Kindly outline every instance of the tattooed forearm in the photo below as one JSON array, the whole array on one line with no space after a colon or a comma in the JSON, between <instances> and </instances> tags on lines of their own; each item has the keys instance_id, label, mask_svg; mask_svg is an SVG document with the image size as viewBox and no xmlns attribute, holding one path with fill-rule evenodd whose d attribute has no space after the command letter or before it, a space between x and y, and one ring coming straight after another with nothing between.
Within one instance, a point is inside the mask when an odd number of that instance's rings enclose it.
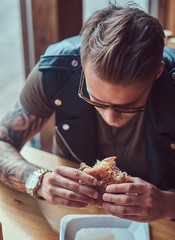
<instances>
[{"instance_id":1,"label":"tattooed forearm","mask_svg":"<svg viewBox=\"0 0 175 240\"><path fill-rule=\"evenodd\" d=\"M20 154L16 151L16 149L9 144L0 141L0 181L13 188L19 191L25 192L25 182L28 175L36 169L39 168L24 160Z\"/></svg>"},{"instance_id":2,"label":"tattooed forearm","mask_svg":"<svg viewBox=\"0 0 175 240\"><path fill-rule=\"evenodd\" d=\"M27 162L19 153L19 152L23 145L39 131L43 125L47 120L30 114L18 103L17 103L12 111L1 121L0 128L0 180L9 186L17 190L21 191L25 191L25 183L27 176L37 168L39 168Z\"/></svg>"}]
</instances>

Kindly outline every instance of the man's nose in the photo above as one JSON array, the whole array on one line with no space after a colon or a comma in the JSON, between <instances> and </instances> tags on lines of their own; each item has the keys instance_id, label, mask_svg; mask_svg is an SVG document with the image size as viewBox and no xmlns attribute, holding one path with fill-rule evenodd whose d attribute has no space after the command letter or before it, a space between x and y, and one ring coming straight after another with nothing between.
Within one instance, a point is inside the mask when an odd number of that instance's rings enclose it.
<instances>
[{"instance_id":1,"label":"man's nose","mask_svg":"<svg viewBox=\"0 0 175 240\"><path fill-rule=\"evenodd\" d=\"M108 123L108 124L113 125L116 121L121 115L121 113L109 108L104 111L104 116L106 120Z\"/></svg>"}]
</instances>

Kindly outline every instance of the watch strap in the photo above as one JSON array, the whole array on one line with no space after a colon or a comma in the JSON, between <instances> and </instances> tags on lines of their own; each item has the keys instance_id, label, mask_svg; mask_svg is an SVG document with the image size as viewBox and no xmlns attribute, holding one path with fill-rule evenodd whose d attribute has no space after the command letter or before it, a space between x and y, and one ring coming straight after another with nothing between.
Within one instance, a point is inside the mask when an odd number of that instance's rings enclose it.
<instances>
[{"instance_id":1,"label":"watch strap","mask_svg":"<svg viewBox=\"0 0 175 240\"><path fill-rule=\"evenodd\" d=\"M41 174L39 178L38 184L37 185L33 191L33 197L43 200L45 200L45 199L36 193L36 192L41 185L44 175L48 172L52 172L53 171L43 168L39 169L36 171L40 174Z\"/></svg>"},{"instance_id":2,"label":"watch strap","mask_svg":"<svg viewBox=\"0 0 175 240\"><path fill-rule=\"evenodd\" d=\"M31 196L35 198L36 198L40 199L45 200L45 199L36 193L36 192L41 185L44 175L48 172L52 172L52 171L45 168L41 168L41 169L36 170L31 174L34 174L39 177L38 180L38 182L36 186L34 187L36 188L30 189L26 188L27 193Z\"/></svg>"}]
</instances>

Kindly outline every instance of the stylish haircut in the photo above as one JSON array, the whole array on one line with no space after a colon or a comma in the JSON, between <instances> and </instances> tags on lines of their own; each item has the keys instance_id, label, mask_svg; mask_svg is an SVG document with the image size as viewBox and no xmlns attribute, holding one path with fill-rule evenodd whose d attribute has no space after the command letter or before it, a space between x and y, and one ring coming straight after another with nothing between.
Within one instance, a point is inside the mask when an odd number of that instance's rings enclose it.
<instances>
[{"instance_id":1,"label":"stylish haircut","mask_svg":"<svg viewBox=\"0 0 175 240\"><path fill-rule=\"evenodd\" d=\"M129 5L124 7L121 7L111 4L106 8L95 12L84 24L80 33L82 37L81 58L83 66L87 61L90 65L92 73L93 71L102 80L123 85L129 85L135 83L152 81L161 63L164 45L164 33L162 27L157 19L146 13L134 5L134 6Z\"/></svg>"}]
</instances>

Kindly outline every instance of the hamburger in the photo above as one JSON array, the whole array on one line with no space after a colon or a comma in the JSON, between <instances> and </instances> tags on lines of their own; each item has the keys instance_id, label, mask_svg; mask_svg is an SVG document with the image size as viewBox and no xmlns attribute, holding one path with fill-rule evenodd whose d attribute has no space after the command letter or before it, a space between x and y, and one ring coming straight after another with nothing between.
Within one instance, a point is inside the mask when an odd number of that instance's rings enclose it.
<instances>
[{"instance_id":1,"label":"hamburger","mask_svg":"<svg viewBox=\"0 0 175 240\"><path fill-rule=\"evenodd\" d=\"M99 194L99 198L95 201L98 205L102 205L103 199L102 201L102 196L106 191L106 187L111 184L114 184L125 183L128 177L127 173L126 172L122 172L116 165L116 160L115 162L116 157L114 156L115 157L110 157L106 158L101 161L97 160L97 161L93 167L91 167L85 164L86 163L81 163L80 167L79 169L84 172L90 175L95 177L98 181L96 186L89 186L91 187L96 190L97 190ZM87 184L83 182L80 179L80 183L83 184L87 185Z\"/></svg>"}]
</instances>

